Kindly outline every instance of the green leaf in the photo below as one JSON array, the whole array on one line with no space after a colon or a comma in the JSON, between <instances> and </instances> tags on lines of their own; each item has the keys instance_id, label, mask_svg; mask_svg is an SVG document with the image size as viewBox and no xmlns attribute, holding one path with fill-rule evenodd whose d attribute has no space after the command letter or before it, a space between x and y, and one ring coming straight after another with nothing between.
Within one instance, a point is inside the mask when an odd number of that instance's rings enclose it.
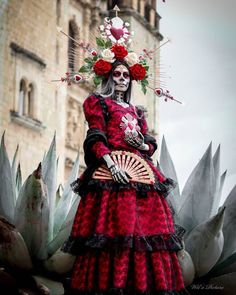
<instances>
[{"instance_id":1,"label":"green leaf","mask_svg":"<svg viewBox=\"0 0 236 295\"><path fill-rule=\"evenodd\" d=\"M112 42L113 41L109 40L105 42L105 48L109 48L112 47Z\"/></svg>"},{"instance_id":2,"label":"green leaf","mask_svg":"<svg viewBox=\"0 0 236 295\"><path fill-rule=\"evenodd\" d=\"M147 89L142 83L142 90L145 95L147 93Z\"/></svg>"},{"instance_id":3,"label":"green leaf","mask_svg":"<svg viewBox=\"0 0 236 295\"><path fill-rule=\"evenodd\" d=\"M149 83L147 79L145 79L147 78L143 79L141 84L144 86L147 86Z\"/></svg>"},{"instance_id":4,"label":"green leaf","mask_svg":"<svg viewBox=\"0 0 236 295\"><path fill-rule=\"evenodd\" d=\"M94 65L93 64L93 59L89 57L87 58L85 58L84 61L90 66Z\"/></svg>"},{"instance_id":5,"label":"green leaf","mask_svg":"<svg viewBox=\"0 0 236 295\"><path fill-rule=\"evenodd\" d=\"M97 45L102 48L105 48L105 42L102 38L98 38L97 36L96 41Z\"/></svg>"},{"instance_id":6,"label":"green leaf","mask_svg":"<svg viewBox=\"0 0 236 295\"><path fill-rule=\"evenodd\" d=\"M93 81L96 87L97 86L102 82L102 77L98 76L95 76L93 80Z\"/></svg>"},{"instance_id":7,"label":"green leaf","mask_svg":"<svg viewBox=\"0 0 236 295\"><path fill-rule=\"evenodd\" d=\"M94 55L96 56L93 56L93 62L95 62L99 59L98 55Z\"/></svg>"},{"instance_id":8,"label":"green leaf","mask_svg":"<svg viewBox=\"0 0 236 295\"><path fill-rule=\"evenodd\" d=\"M91 70L86 66L82 66L79 70L79 72L83 73L87 73Z\"/></svg>"},{"instance_id":9,"label":"green leaf","mask_svg":"<svg viewBox=\"0 0 236 295\"><path fill-rule=\"evenodd\" d=\"M147 90L144 86L143 89L142 89L144 94L148 93L147 92Z\"/></svg>"}]
</instances>

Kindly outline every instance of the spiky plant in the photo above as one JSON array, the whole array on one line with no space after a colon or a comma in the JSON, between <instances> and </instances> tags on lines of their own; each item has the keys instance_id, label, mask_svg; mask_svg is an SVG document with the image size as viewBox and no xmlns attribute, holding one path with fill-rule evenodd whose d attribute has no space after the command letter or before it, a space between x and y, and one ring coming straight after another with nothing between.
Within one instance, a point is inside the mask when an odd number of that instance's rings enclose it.
<instances>
[{"instance_id":1,"label":"spiky plant","mask_svg":"<svg viewBox=\"0 0 236 295\"><path fill-rule=\"evenodd\" d=\"M226 170L222 175L220 172L220 145L212 158L212 146L211 142L206 151L196 166L193 170L184 186L181 195L178 185L175 189L168 197L168 201L174 209L175 213L174 216L175 223L181 226L186 230L183 239L184 249L177 254L182 267L185 283L188 287L191 293L197 294L204 291L204 294L215 294L236 295L236 185L232 190L220 208L222 190L226 174ZM167 176L172 178L178 182L176 173L173 162L167 148L164 136L161 147L160 166L163 173Z\"/></svg>"},{"instance_id":2,"label":"spiky plant","mask_svg":"<svg viewBox=\"0 0 236 295\"><path fill-rule=\"evenodd\" d=\"M27 290L27 288L33 288L44 294L64 294L64 289L61 282L46 278L46 274L52 273L63 274L67 273L72 267L74 260L74 256L61 252L60 248L69 235L79 201L79 197L72 192L70 185L76 178L79 166L79 153L76 159L67 183L65 185L64 190L61 184L57 187L56 179L57 171L56 146L56 135L54 135L50 148L37 168L25 181L22 186L20 165L16 170L16 163L18 148L16 150L12 164L10 164L4 142L4 133L1 140L0 155L0 267L0 287L10 281L8 288ZM31 280L31 287L27 285Z\"/></svg>"},{"instance_id":3,"label":"spiky plant","mask_svg":"<svg viewBox=\"0 0 236 295\"><path fill-rule=\"evenodd\" d=\"M76 177L79 165L78 155L68 181L64 189L60 183L57 190L56 180L57 168L55 134L51 145L42 162L37 168L26 180L22 186L20 166L16 169L17 148L11 165L9 161L4 143L4 135L3 133L0 150L0 215L4 216L0 220L0 267L0 282L5 279L11 282L11 287L19 288L22 283L22 279L29 282L29 275L33 278L34 286L42 294L64 294L64 289L60 282L45 277L52 273L63 274L67 273L73 265L74 257L59 251L62 244L69 235L79 200L71 191L70 184ZM190 292L198 294L203 289L206 294L235 294L236 285L236 238L235 233L236 213L236 185L232 190L221 208L219 208L219 204L226 173L220 174L220 146L212 159L211 143L202 158L193 170L186 183L181 194L178 185L168 197L168 201L174 209L174 215L175 223L181 225L186 231L183 238L184 250L177 252L182 269L185 283ZM160 167L165 175L172 178L178 182L176 172L164 138L162 142L160 161ZM21 279L12 281L12 274ZM26 288L23 283L22 289Z\"/></svg>"}]
</instances>

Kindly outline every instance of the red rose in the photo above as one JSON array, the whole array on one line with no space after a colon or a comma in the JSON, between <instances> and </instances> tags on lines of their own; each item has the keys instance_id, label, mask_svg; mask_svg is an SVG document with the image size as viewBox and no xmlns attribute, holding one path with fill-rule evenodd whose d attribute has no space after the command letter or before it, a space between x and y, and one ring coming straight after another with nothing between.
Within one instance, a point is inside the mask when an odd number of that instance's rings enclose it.
<instances>
[{"instance_id":1,"label":"red rose","mask_svg":"<svg viewBox=\"0 0 236 295\"><path fill-rule=\"evenodd\" d=\"M135 80L143 80L145 78L146 74L146 70L142 65L137 63L138 64L135 64L129 68L131 75L132 79Z\"/></svg>"},{"instance_id":2,"label":"red rose","mask_svg":"<svg viewBox=\"0 0 236 295\"><path fill-rule=\"evenodd\" d=\"M93 68L94 72L98 75L105 75L109 73L112 68L112 65L108 62L101 59L99 59L93 66Z\"/></svg>"},{"instance_id":3,"label":"red rose","mask_svg":"<svg viewBox=\"0 0 236 295\"><path fill-rule=\"evenodd\" d=\"M125 47L117 44L115 45L111 48L111 51L115 54L115 58L119 60L120 60L124 59L125 56L127 56L128 52Z\"/></svg>"}]
</instances>

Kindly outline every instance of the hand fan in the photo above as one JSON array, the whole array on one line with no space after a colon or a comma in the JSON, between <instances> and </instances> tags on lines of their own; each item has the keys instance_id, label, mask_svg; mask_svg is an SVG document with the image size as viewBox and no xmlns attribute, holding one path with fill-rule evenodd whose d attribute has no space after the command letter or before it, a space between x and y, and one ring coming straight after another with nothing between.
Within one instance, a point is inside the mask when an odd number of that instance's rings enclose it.
<instances>
[{"instance_id":1,"label":"hand fan","mask_svg":"<svg viewBox=\"0 0 236 295\"><path fill-rule=\"evenodd\" d=\"M139 156L133 153L124 151L114 151L111 153L111 157L114 162L119 168L128 173L128 174L131 178L130 181L134 182L138 182L148 184L154 184L155 180L154 174L152 170L148 164L147 165L146 161ZM111 174L108 168L104 165L103 165L98 168L95 171L92 176L93 179L109 180L113 179L112 178Z\"/></svg>"}]
</instances>

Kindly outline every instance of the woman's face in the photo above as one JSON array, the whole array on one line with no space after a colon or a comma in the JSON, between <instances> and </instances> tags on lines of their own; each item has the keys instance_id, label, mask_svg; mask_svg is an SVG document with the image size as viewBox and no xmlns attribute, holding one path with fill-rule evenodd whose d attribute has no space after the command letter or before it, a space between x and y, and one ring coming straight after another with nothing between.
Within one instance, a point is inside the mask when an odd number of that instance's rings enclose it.
<instances>
[{"instance_id":1,"label":"woman's face","mask_svg":"<svg viewBox=\"0 0 236 295\"><path fill-rule=\"evenodd\" d=\"M126 66L122 65L119 65L114 69L113 74L113 80L115 84L115 91L120 91L124 92L127 91L128 88L130 83L130 75L129 71Z\"/></svg>"}]
</instances>

